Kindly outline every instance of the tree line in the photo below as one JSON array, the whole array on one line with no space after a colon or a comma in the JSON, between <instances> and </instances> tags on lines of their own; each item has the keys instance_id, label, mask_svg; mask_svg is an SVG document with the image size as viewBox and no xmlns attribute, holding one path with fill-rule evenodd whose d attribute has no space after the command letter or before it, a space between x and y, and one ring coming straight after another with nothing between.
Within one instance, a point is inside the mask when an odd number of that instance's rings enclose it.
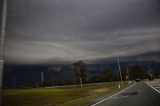
<instances>
[{"instance_id":1,"label":"tree line","mask_svg":"<svg viewBox=\"0 0 160 106\"><path fill-rule=\"evenodd\" d=\"M73 81L67 80L52 80L39 83L26 83L20 84L19 88L34 88L39 87L56 86L72 85L79 84L81 88L82 86L83 88L83 84L88 83L96 83L107 82L111 82L120 81L120 74L118 68L116 71L111 68L107 68L102 71L102 72L88 78L87 79L87 74L86 65L84 61L78 61L74 63L73 64L73 70L75 74L75 79ZM145 80L145 79L152 80L155 78L160 78L160 72L146 71L143 70L140 65L136 64L135 64L131 66L133 67L127 68L122 68L121 74L122 76L122 80L125 81L130 80L134 80L138 79ZM17 88L16 85L15 88Z\"/></svg>"},{"instance_id":2,"label":"tree line","mask_svg":"<svg viewBox=\"0 0 160 106\"><path fill-rule=\"evenodd\" d=\"M83 61L79 61L72 64L74 65L74 69L77 81L78 79L79 81L80 87L82 87L82 84L85 83L94 83L107 82L111 82L118 81L120 80L120 76L119 71L116 71L116 72L111 69L113 68L108 68L103 71L103 73L96 75L95 75L88 79L90 80L86 80L86 66L84 62ZM155 78L160 78L160 73L158 72L149 71L148 69L148 71L144 71L141 67L140 65L136 64L134 65L132 65L132 67L128 69L127 68L129 67L122 69L121 76L122 74L122 79L123 81L132 80L140 79L143 80L153 80Z\"/></svg>"}]
</instances>

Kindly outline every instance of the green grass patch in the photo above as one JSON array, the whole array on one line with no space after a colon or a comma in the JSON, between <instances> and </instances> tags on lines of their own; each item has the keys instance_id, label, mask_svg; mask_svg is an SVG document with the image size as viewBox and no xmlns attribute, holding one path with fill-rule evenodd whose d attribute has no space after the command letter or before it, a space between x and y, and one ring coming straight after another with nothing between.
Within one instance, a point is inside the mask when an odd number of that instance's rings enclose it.
<instances>
[{"instance_id":1,"label":"green grass patch","mask_svg":"<svg viewBox=\"0 0 160 106\"><path fill-rule=\"evenodd\" d=\"M82 89L78 86L67 87L51 88L41 88L23 89L17 89L3 90L2 93L2 106L53 106L57 105L64 106L74 106L76 105L87 101L98 96L116 89L118 89L118 87L117 83L102 83L104 84L100 84L84 85ZM128 86L126 83L125 86Z\"/></svg>"}]
</instances>

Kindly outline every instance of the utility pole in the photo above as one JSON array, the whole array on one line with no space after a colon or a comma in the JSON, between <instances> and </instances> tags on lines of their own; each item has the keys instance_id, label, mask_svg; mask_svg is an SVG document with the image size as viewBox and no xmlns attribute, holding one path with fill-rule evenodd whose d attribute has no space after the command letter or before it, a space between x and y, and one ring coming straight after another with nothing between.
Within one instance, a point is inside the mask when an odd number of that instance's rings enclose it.
<instances>
[{"instance_id":1,"label":"utility pole","mask_svg":"<svg viewBox=\"0 0 160 106\"><path fill-rule=\"evenodd\" d=\"M128 81L129 85L130 83L129 79L130 81L130 78L129 67L135 64L129 64L131 65L127 65L127 69L128 79L129 83Z\"/></svg>"},{"instance_id":2,"label":"utility pole","mask_svg":"<svg viewBox=\"0 0 160 106\"><path fill-rule=\"evenodd\" d=\"M41 72L41 83L45 82L44 81L44 74L45 73Z\"/></svg>"},{"instance_id":3,"label":"utility pole","mask_svg":"<svg viewBox=\"0 0 160 106\"><path fill-rule=\"evenodd\" d=\"M17 80L16 82L16 77L14 77L13 80L13 89L15 89L17 85L16 86Z\"/></svg>"},{"instance_id":4,"label":"utility pole","mask_svg":"<svg viewBox=\"0 0 160 106\"><path fill-rule=\"evenodd\" d=\"M123 86L123 82L122 78L121 69L119 61L119 57L117 55L117 59L119 70L120 74L120 78L122 86Z\"/></svg>"},{"instance_id":5,"label":"utility pole","mask_svg":"<svg viewBox=\"0 0 160 106\"><path fill-rule=\"evenodd\" d=\"M129 72L129 65L127 65L127 69L128 79L129 81L129 75L130 77Z\"/></svg>"},{"instance_id":6,"label":"utility pole","mask_svg":"<svg viewBox=\"0 0 160 106\"><path fill-rule=\"evenodd\" d=\"M152 76L152 71L149 64L149 60L147 63L148 67L148 71L150 75L150 76L152 80L153 74Z\"/></svg>"},{"instance_id":7,"label":"utility pole","mask_svg":"<svg viewBox=\"0 0 160 106\"><path fill-rule=\"evenodd\" d=\"M1 29L0 34L0 106L2 102L1 98L1 96L2 92L1 94L2 86L3 75L4 61L4 43L6 31L6 24L7 10L7 0L3 0L2 9L2 20L0 20L1 22L1 27L0 31Z\"/></svg>"},{"instance_id":8,"label":"utility pole","mask_svg":"<svg viewBox=\"0 0 160 106\"><path fill-rule=\"evenodd\" d=\"M126 66L128 67L127 68L128 80L130 79L129 71L129 67L135 64L130 64Z\"/></svg>"},{"instance_id":9,"label":"utility pole","mask_svg":"<svg viewBox=\"0 0 160 106\"><path fill-rule=\"evenodd\" d=\"M149 65L149 61L147 62L148 70L151 74L151 70Z\"/></svg>"},{"instance_id":10,"label":"utility pole","mask_svg":"<svg viewBox=\"0 0 160 106\"><path fill-rule=\"evenodd\" d=\"M51 80L52 86L52 88L54 84L53 80L53 76L51 76Z\"/></svg>"},{"instance_id":11,"label":"utility pole","mask_svg":"<svg viewBox=\"0 0 160 106\"><path fill-rule=\"evenodd\" d=\"M2 87L2 81L3 73L3 69L4 65L3 67L4 63L4 43L6 31L6 24L7 10L7 0L3 0L2 16L1 28L0 37L0 90Z\"/></svg>"}]
</instances>

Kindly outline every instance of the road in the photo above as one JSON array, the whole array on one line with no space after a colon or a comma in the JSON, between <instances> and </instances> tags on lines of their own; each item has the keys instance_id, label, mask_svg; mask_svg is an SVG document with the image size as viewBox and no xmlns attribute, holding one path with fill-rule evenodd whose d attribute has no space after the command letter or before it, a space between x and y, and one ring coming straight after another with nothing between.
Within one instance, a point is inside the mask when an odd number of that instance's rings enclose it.
<instances>
[{"instance_id":1,"label":"road","mask_svg":"<svg viewBox=\"0 0 160 106\"><path fill-rule=\"evenodd\" d=\"M146 83L158 92L160 93L160 79L158 79L151 81L147 81Z\"/></svg>"},{"instance_id":2,"label":"road","mask_svg":"<svg viewBox=\"0 0 160 106\"><path fill-rule=\"evenodd\" d=\"M107 94L92 100L87 102L88 103L85 103L79 106L160 106L160 93L159 93L144 82L137 82L135 83L129 87L117 93L113 94Z\"/></svg>"}]
</instances>

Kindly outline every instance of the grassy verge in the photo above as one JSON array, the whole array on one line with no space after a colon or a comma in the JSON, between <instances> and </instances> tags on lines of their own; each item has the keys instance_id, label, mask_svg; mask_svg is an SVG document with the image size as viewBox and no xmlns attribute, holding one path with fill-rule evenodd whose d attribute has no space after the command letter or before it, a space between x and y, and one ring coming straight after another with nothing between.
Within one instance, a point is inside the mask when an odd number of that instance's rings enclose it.
<instances>
[{"instance_id":1,"label":"grassy verge","mask_svg":"<svg viewBox=\"0 0 160 106\"><path fill-rule=\"evenodd\" d=\"M74 106L77 104L79 104L89 100L98 96L116 89L118 89L118 87L117 83L104 83L102 84L96 84L88 85L84 85L83 88L79 88L78 86L53 88L42 88L24 89L5 90L2 91L2 106L53 106L57 105L62 106ZM124 87L128 86L127 82Z\"/></svg>"}]
</instances>

